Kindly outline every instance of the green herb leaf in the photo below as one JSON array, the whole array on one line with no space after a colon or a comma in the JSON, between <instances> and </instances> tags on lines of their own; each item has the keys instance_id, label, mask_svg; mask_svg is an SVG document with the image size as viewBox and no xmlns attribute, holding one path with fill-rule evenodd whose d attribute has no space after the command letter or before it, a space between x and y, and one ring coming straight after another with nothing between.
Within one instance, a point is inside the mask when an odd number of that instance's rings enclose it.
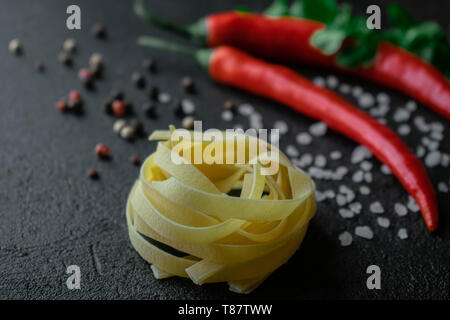
<instances>
[{"instance_id":1,"label":"green herb leaf","mask_svg":"<svg viewBox=\"0 0 450 320\"><path fill-rule=\"evenodd\" d=\"M394 2L389 5L388 10L388 16L391 23L392 27L397 28L403 29L408 28L416 24L416 22L412 17L409 12L403 8L400 4Z\"/></svg>"},{"instance_id":2,"label":"green herb leaf","mask_svg":"<svg viewBox=\"0 0 450 320\"><path fill-rule=\"evenodd\" d=\"M292 4L288 12L289 16L299 18L304 18L303 7L302 1L300 0L295 0Z\"/></svg>"},{"instance_id":3,"label":"green herb leaf","mask_svg":"<svg viewBox=\"0 0 450 320\"><path fill-rule=\"evenodd\" d=\"M275 0L263 13L268 16L277 17L284 16L289 14L289 8L288 1L286 0Z\"/></svg>"},{"instance_id":4,"label":"green herb leaf","mask_svg":"<svg viewBox=\"0 0 450 320\"><path fill-rule=\"evenodd\" d=\"M346 39L346 35L345 31L338 29L326 29L321 31L314 34L311 41L312 41L313 46L321 50L324 54L329 55L333 54L339 51L342 45L342 42Z\"/></svg>"},{"instance_id":5,"label":"green herb leaf","mask_svg":"<svg viewBox=\"0 0 450 320\"><path fill-rule=\"evenodd\" d=\"M367 38L360 40L358 44L354 46L348 46L344 47L337 57L337 61L339 65L350 68L354 68L362 66L368 67L371 64L376 55L377 50L378 46L378 41L372 37L367 37Z\"/></svg>"},{"instance_id":6,"label":"green herb leaf","mask_svg":"<svg viewBox=\"0 0 450 320\"><path fill-rule=\"evenodd\" d=\"M235 10L236 12L243 13L248 13L252 11L246 6L242 5L238 6Z\"/></svg>"},{"instance_id":7,"label":"green herb leaf","mask_svg":"<svg viewBox=\"0 0 450 320\"><path fill-rule=\"evenodd\" d=\"M323 22L327 24L332 22L335 17L338 13L339 8L335 0L303 0L302 3L304 17L308 19L315 20Z\"/></svg>"}]
</instances>

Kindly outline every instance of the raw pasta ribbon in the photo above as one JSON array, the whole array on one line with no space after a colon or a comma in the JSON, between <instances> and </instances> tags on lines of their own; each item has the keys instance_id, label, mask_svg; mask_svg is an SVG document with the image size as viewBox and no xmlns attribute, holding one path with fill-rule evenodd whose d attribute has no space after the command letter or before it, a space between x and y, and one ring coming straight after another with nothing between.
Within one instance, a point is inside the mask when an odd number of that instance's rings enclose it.
<instances>
[{"instance_id":1,"label":"raw pasta ribbon","mask_svg":"<svg viewBox=\"0 0 450 320\"><path fill-rule=\"evenodd\" d=\"M126 214L130 240L135 249L151 266L155 277L159 279L175 276L187 277L197 284L216 282L228 282L230 290L241 293L248 293L257 287L275 270L287 261L300 246L307 230L308 224L315 212L314 183L304 172L292 165L286 156L275 147L255 137L221 132L221 136L206 140L190 130L187 138L174 141L175 128L169 130L154 131L149 140L159 140L156 151L148 157L142 165L139 177L133 186L127 201ZM193 161L195 150L214 155L215 159L227 159L232 161L205 163ZM272 174L262 174L274 161L278 170ZM259 146L256 151L252 147L256 142Z\"/></svg>"}]
</instances>

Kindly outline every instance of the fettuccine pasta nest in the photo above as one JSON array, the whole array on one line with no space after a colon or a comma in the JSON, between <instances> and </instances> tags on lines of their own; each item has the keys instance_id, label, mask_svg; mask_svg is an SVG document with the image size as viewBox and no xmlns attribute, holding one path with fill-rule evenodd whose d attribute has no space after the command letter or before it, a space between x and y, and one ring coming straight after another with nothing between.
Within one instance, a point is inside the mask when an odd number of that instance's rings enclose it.
<instances>
[{"instance_id":1,"label":"fettuccine pasta nest","mask_svg":"<svg viewBox=\"0 0 450 320\"><path fill-rule=\"evenodd\" d=\"M159 140L156 151L147 158L141 167L139 178L135 183L128 197L126 213L130 239L134 248L151 266L155 277L159 279L176 276L189 278L198 285L214 282L228 282L230 290L241 293L248 293L257 287L275 270L287 261L299 248L307 230L308 224L315 212L314 183L304 172L292 165L286 156L273 146L259 139L240 134L234 136L244 141L247 154L245 163L231 164L193 164L192 160L182 164L175 164L173 159L179 157L188 160L187 152L197 147L204 151L211 146L211 142L196 138L194 132L190 132L192 140L173 141L174 127L169 130L154 131L149 140ZM268 151L279 153L278 162L278 171L271 175L262 175L263 168L269 166L261 161ZM233 149L236 154L238 143L233 143L223 132L222 139L215 139L214 144L224 146L223 150L215 149L215 155L221 154L226 157ZM250 159L248 146L251 141L262 143L268 148L263 152L257 151L257 156ZM173 249L167 251L167 245Z\"/></svg>"}]
</instances>

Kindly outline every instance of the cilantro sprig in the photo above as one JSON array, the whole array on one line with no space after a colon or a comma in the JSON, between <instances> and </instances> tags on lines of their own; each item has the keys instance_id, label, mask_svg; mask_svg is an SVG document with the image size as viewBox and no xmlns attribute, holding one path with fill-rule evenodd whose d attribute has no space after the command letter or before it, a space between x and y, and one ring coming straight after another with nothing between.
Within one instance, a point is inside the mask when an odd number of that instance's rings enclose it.
<instances>
[{"instance_id":1,"label":"cilantro sprig","mask_svg":"<svg viewBox=\"0 0 450 320\"><path fill-rule=\"evenodd\" d=\"M392 28L380 30L372 30L367 28L366 23L367 16L352 15L352 7L348 4L339 5L335 0L295 0L289 7L288 0L275 0L273 4L263 13L269 16L274 17L288 16L320 21L327 25L324 29L314 34L311 40L312 45L328 55L337 54L337 63L343 66L352 68L370 65L375 58L378 47L379 41L388 41L413 53L433 65L450 79L450 38L436 22L432 21L420 22L415 20L408 11L397 3L391 3L388 7L388 17ZM344 43L345 39L353 39L350 43L348 41Z\"/></svg>"}]
</instances>

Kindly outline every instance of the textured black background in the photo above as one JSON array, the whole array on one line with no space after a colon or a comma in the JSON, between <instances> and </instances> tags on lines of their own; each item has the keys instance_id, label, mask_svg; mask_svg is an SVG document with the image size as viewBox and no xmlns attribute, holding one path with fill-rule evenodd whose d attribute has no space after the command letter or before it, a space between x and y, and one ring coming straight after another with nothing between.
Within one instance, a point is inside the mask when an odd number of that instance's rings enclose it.
<instances>
[{"instance_id":1,"label":"textured black background","mask_svg":"<svg viewBox=\"0 0 450 320\"><path fill-rule=\"evenodd\" d=\"M263 116L265 126L271 128L275 119L282 119L289 123L290 131L281 141L282 147L295 142L296 133L307 129L313 121L277 104L212 82L201 68L189 57L138 47L134 41L139 34L167 35L143 23L135 16L128 1L25 1L1 0L0 25L0 299L53 299L129 299L304 298L372 299L389 298L450 298L450 236L448 212L450 208L448 194L439 193L441 222L439 231L432 235L427 232L419 212L400 218L392 211L395 201L407 202L407 194L393 176L381 175L376 159L371 196L358 196L364 207L360 215L350 220L340 218L335 200L321 202L301 249L250 296L241 296L231 293L224 284L196 286L189 280L176 278L160 281L154 279L149 265L140 258L129 243L124 214L126 196L139 170L128 162L129 155L136 153L142 158L153 151L155 145L143 139L131 144L117 137L112 130L113 119L101 113L99 106L113 87L124 89L130 101L138 106L146 100L145 95L130 84L130 73L139 69L143 58L151 56L157 60L159 72L147 79L174 96L180 97L184 95L179 85L180 77L188 74L194 77L199 93L192 97L197 106L197 118L204 121L204 127L228 127L220 118L222 103L230 98L237 102L251 102ZM54 109L54 102L71 89L80 87L76 74L79 67L86 66L91 52L102 52L106 62L105 76L94 93L84 92L86 114L82 117L63 115ZM150 8L177 22L190 22L210 12L232 9L243 3L256 10L264 8L271 1L221 1L180 0L176 1L151 1ZM335 149L343 150L345 156L342 160L331 162L331 166L346 165L353 171L357 167L350 165L349 156L356 144L330 131L326 136L317 139L301 151L326 154ZM449 1L402 1L419 19L436 19L448 29ZM56 59L63 40L68 37L77 38L78 46L74 69L62 67ZM356 225L370 225L376 235L371 241L356 237L350 247L340 247L337 236L346 229L352 233ZM392 97L391 111L408 101L407 97L382 87L341 76L340 80L353 84L360 84L371 93L386 92ZM80 5L82 12L82 31L69 31L65 28L66 6L74 3ZM369 202L380 199L392 221L390 229L383 229L376 225L376 216L368 211ZM181 122L160 105L158 121L148 120L138 111L148 131ZM372 264L380 265L382 272L382 291L366 290L366 267ZM81 290L70 291L65 287L67 265L80 265L82 274ZM93 148L99 141L110 145L114 158L109 162L99 162L93 154ZM98 21L105 23L110 37L105 41L99 41L89 34L90 25ZM25 49L21 57L12 56L7 49L8 40L19 37ZM429 171L433 183L449 180L449 169L438 168ZM420 105L416 114L422 115L429 121L442 121L450 131L449 123ZM352 186L350 173L342 183L317 181L318 189L337 188L340 183ZM96 182L86 178L86 170L94 167L100 171L101 179ZM309 77L329 74L318 69L298 68L300 72ZM367 5L376 3L382 6L386 1L353 1L360 14ZM32 69L37 59L45 62L48 71L40 75ZM421 138L415 131L405 138L408 145L415 148ZM399 227L407 227L409 239L401 240L396 236ZM441 145L441 151L450 152L450 140L447 135ZM233 121L248 126L247 120L239 116Z\"/></svg>"}]
</instances>

